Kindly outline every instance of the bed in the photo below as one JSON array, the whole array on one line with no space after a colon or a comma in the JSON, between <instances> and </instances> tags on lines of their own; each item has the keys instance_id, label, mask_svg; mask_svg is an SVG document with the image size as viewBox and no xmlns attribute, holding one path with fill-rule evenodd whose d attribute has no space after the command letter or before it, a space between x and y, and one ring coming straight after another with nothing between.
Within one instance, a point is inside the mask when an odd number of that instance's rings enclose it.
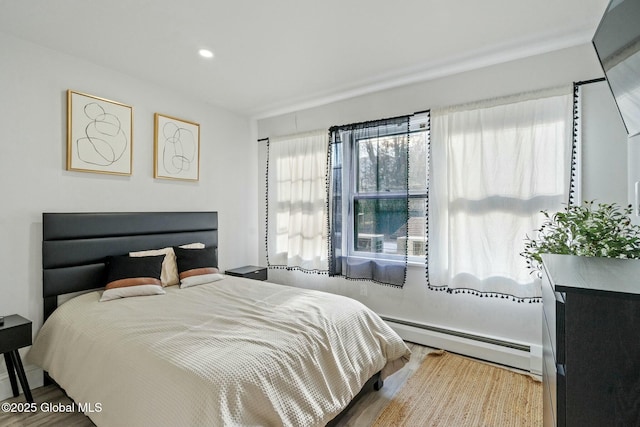
<instances>
[{"instance_id":1,"label":"bed","mask_svg":"<svg viewBox=\"0 0 640 427\"><path fill-rule=\"evenodd\" d=\"M46 372L47 377L56 382L98 426L223 426L256 425L323 426L334 421L368 384L380 388L382 379L400 369L411 356L408 347L378 316L357 301L342 296L208 272L210 280L193 286L162 286L162 294L101 301L115 258L135 252L198 243L206 249L175 249L179 266L183 255L215 250L217 266L218 222L217 212L159 212L151 213L43 213L43 286L45 321L27 357ZM82 293L59 305L59 295Z\"/></svg>"}]
</instances>

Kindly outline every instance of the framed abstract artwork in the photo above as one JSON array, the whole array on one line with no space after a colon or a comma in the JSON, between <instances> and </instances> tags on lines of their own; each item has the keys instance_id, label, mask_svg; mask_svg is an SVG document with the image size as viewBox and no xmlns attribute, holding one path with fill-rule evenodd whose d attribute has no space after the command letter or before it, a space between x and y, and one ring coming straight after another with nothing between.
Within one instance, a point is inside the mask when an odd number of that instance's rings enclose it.
<instances>
[{"instance_id":1,"label":"framed abstract artwork","mask_svg":"<svg viewBox=\"0 0 640 427\"><path fill-rule=\"evenodd\" d=\"M189 121L155 113L154 118L154 178L171 179L194 181L199 181L200 134L200 124Z\"/></svg>"},{"instance_id":2,"label":"framed abstract artwork","mask_svg":"<svg viewBox=\"0 0 640 427\"><path fill-rule=\"evenodd\" d=\"M67 170L122 175L132 175L133 120L133 107L117 102L87 94L67 90Z\"/></svg>"}]
</instances>

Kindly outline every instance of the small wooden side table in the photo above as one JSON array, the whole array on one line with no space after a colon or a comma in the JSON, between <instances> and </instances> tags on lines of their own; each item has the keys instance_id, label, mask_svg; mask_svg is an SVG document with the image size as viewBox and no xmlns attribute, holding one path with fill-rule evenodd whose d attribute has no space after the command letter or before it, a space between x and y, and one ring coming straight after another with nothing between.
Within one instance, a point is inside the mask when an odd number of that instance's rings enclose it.
<instances>
[{"instance_id":1,"label":"small wooden side table","mask_svg":"<svg viewBox=\"0 0 640 427\"><path fill-rule=\"evenodd\" d=\"M0 328L0 353L3 353L14 397L19 395L16 373L26 399L29 403L33 403L33 399L18 349L32 345L32 322L16 314L3 317L4 321Z\"/></svg>"}]
</instances>

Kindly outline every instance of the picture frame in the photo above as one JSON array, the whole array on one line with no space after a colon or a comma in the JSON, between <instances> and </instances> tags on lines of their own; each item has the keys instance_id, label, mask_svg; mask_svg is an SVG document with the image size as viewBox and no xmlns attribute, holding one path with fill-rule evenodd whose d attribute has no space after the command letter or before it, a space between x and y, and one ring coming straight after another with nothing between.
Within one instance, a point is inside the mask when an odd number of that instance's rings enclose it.
<instances>
[{"instance_id":1,"label":"picture frame","mask_svg":"<svg viewBox=\"0 0 640 427\"><path fill-rule=\"evenodd\" d=\"M154 178L193 181L199 181L200 139L200 125L194 122L158 113L154 113Z\"/></svg>"},{"instance_id":2,"label":"picture frame","mask_svg":"<svg viewBox=\"0 0 640 427\"><path fill-rule=\"evenodd\" d=\"M67 90L67 155L66 170L73 171L120 175L131 175L133 160L133 107L122 103L84 93Z\"/></svg>"}]
</instances>

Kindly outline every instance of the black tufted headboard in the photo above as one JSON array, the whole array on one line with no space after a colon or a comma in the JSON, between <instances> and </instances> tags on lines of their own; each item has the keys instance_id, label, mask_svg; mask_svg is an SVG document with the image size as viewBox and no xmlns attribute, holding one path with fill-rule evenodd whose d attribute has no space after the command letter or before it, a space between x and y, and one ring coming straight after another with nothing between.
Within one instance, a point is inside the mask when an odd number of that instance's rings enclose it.
<instances>
[{"instance_id":1,"label":"black tufted headboard","mask_svg":"<svg viewBox=\"0 0 640 427\"><path fill-rule=\"evenodd\" d=\"M43 213L43 240L42 249L43 277L44 321L56 308L58 295L100 288L104 286L106 257L112 255L122 255L135 251L160 248L198 242L218 248L218 212L132 212L130 213Z\"/></svg>"}]
</instances>

